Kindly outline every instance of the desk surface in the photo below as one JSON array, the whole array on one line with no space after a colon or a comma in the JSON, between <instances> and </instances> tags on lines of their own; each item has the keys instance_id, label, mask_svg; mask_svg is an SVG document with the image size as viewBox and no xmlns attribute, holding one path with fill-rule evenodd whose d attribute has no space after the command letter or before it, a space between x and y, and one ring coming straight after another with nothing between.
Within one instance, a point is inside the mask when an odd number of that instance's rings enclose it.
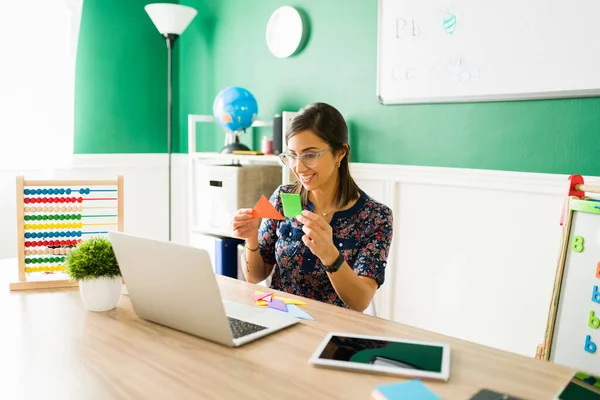
<instances>
[{"instance_id":1,"label":"desk surface","mask_svg":"<svg viewBox=\"0 0 600 400\"><path fill-rule=\"evenodd\" d=\"M396 377L330 370L310 366L306 360L329 331L340 331L446 342L451 345L451 377L446 383L427 381L426 385L444 399L467 399L481 388L503 391L527 399L550 399L568 379L573 371L568 368L455 339L337 307L309 300L305 308L316 321L303 321L295 326L235 349L228 348L139 319L134 315L128 296L122 296L117 309L103 313L86 312L77 289L44 290L24 292L8 292L8 281L17 275L14 263L0 262L0 399L92 400L97 399L333 399L369 399L370 393L377 385L403 380ZM251 304L250 294L261 287L222 277L217 277L224 298Z\"/></svg>"}]
</instances>

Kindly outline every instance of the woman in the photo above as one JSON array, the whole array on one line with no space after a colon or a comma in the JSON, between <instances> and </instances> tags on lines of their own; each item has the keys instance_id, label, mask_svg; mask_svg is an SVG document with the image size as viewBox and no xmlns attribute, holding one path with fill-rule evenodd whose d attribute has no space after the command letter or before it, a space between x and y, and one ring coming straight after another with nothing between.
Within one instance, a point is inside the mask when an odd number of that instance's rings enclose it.
<instances>
[{"instance_id":1,"label":"woman","mask_svg":"<svg viewBox=\"0 0 600 400\"><path fill-rule=\"evenodd\" d=\"M287 151L280 155L281 159L293 172L297 179L296 183L281 186L271 195L270 202L283 215L280 193L299 193L303 207L302 216L282 220L264 219L260 225L260 219L252 217L252 209L239 209L234 216L233 223L234 235L245 240L246 279L254 284L263 281L273 272L271 288L363 312L368 307L377 289L383 284L393 229L393 216L389 208L371 198L358 187L350 175L349 162L348 129L344 119L337 109L325 103L315 103L303 108L294 119L286 135Z\"/></svg>"}]
</instances>

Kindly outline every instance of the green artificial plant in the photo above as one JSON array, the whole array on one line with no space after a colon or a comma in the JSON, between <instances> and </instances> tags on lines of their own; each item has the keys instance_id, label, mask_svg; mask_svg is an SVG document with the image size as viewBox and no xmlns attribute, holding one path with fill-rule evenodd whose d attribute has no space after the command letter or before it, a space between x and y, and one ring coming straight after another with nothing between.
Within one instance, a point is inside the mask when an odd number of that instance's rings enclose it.
<instances>
[{"instance_id":1,"label":"green artificial plant","mask_svg":"<svg viewBox=\"0 0 600 400\"><path fill-rule=\"evenodd\" d=\"M108 238L102 237L95 237L86 240L78 244L70 253L66 258L65 262L66 271L72 280L83 280L101 278L114 278L121 277L119 266L111 244Z\"/></svg>"}]
</instances>

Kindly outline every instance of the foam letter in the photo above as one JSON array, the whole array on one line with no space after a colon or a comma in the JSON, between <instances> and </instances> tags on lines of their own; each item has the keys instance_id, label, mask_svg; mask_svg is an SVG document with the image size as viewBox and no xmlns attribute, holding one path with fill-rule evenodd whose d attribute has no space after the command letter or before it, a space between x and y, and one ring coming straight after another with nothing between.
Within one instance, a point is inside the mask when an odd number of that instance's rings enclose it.
<instances>
[{"instance_id":1,"label":"foam letter","mask_svg":"<svg viewBox=\"0 0 600 400\"><path fill-rule=\"evenodd\" d=\"M596 273L596 277L600 279L600 262L598 262L597 267Z\"/></svg>"},{"instance_id":2,"label":"foam letter","mask_svg":"<svg viewBox=\"0 0 600 400\"><path fill-rule=\"evenodd\" d=\"M573 251L578 252L582 252L584 249L584 238L581 236L574 236L573 241L572 247Z\"/></svg>"},{"instance_id":3,"label":"foam letter","mask_svg":"<svg viewBox=\"0 0 600 400\"><path fill-rule=\"evenodd\" d=\"M594 310L590 311L589 324L590 327L596 329L600 327L600 318L596 317L594 311L592 311Z\"/></svg>"},{"instance_id":4,"label":"foam letter","mask_svg":"<svg viewBox=\"0 0 600 400\"><path fill-rule=\"evenodd\" d=\"M592 297L592 301L593 301L600 304L600 292L598 288L598 285L595 285L593 291Z\"/></svg>"},{"instance_id":5,"label":"foam letter","mask_svg":"<svg viewBox=\"0 0 600 400\"><path fill-rule=\"evenodd\" d=\"M597 348L596 344L593 341L592 343L591 337L590 335L586 335L585 350L586 351L590 353L595 353Z\"/></svg>"}]
</instances>

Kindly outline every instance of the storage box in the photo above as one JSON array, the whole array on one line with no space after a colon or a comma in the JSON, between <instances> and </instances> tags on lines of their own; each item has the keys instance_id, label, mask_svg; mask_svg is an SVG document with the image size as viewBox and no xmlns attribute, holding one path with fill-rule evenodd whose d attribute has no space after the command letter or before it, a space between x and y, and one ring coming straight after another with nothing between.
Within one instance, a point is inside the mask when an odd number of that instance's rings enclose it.
<instances>
[{"instance_id":1,"label":"storage box","mask_svg":"<svg viewBox=\"0 0 600 400\"><path fill-rule=\"evenodd\" d=\"M215 236L215 264L214 266L216 274L223 275L231 278L238 279L238 264L238 245L243 242L243 240L226 237L221 237Z\"/></svg>"},{"instance_id":2,"label":"storage box","mask_svg":"<svg viewBox=\"0 0 600 400\"><path fill-rule=\"evenodd\" d=\"M213 235L192 233L190 236L190 246L203 249L208 251L213 273L243 280L245 280L241 266L244 262L242 258L241 264L239 261L242 256L240 250L244 248L243 240L223 237Z\"/></svg>"},{"instance_id":3,"label":"storage box","mask_svg":"<svg viewBox=\"0 0 600 400\"><path fill-rule=\"evenodd\" d=\"M232 231L232 219L235 212L241 208L253 208L263 194L268 199L281 183L282 177L281 166L273 165L198 165L196 177L197 177L194 209L196 210L194 222L199 229L217 234L224 234Z\"/></svg>"}]
</instances>

